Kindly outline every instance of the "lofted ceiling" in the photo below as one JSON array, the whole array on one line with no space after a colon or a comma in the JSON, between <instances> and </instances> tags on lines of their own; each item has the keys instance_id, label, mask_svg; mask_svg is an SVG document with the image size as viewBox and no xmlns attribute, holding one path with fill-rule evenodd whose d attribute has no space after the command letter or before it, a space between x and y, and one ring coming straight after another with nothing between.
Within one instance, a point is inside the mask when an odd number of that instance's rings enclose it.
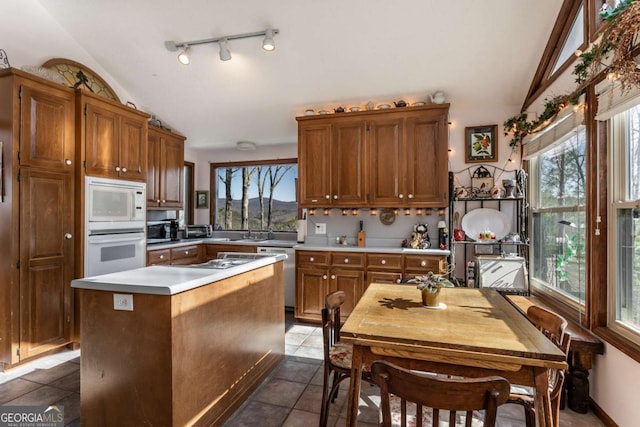
<instances>
[{"instance_id":1,"label":"lofted ceiling","mask_svg":"<svg viewBox=\"0 0 640 427\"><path fill-rule=\"evenodd\" d=\"M515 113L523 101L562 3L558 0L438 0L323 0L112 0L106 1L38 0L48 12L147 111L155 115L165 124L187 136L190 147L224 148L234 146L237 141L250 141L260 145L291 143L297 140L295 116L303 114L306 109L317 110L396 101L428 101L429 94L442 89L454 108L479 109L513 107ZM265 30L276 27L281 32L275 36L276 50L270 53L262 51L260 38L229 41L229 46L233 59L224 63L218 59L218 44L194 46L190 66L178 64L176 53L165 50L164 42L168 40L179 42Z\"/></svg>"}]
</instances>

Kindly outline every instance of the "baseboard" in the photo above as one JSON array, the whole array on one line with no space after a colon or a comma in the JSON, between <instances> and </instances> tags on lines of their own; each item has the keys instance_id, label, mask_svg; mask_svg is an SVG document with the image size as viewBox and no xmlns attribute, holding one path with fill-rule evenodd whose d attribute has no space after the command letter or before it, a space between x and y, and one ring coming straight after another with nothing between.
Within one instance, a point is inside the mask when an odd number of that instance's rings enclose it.
<instances>
[{"instance_id":1,"label":"baseboard","mask_svg":"<svg viewBox=\"0 0 640 427\"><path fill-rule=\"evenodd\" d=\"M603 409L598 406L596 402L594 402L590 397L589 402L589 406L593 413L608 427L619 427L608 415Z\"/></svg>"}]
</instances>

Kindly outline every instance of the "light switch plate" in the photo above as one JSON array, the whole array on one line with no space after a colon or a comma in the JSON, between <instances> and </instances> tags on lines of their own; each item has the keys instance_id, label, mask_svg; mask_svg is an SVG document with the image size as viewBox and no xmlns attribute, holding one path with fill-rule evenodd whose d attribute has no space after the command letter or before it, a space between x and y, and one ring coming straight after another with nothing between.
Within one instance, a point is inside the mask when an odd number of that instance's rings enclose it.
<instances>
[{"instance_id":1,"label":"light switch plate","mask_svg":"<svg viewBox=\"0 0 640 427\"><path fill-rule=\"evenodd\" d=\"M323 235L326 234L326 223L317 223L315 227L315 233L319 235Z\"/></svg>"},{"instance_id":2,"label":"light switch plate","mask_svg":"<svg viewBox=\"0 0 640 427\"><path fill-rule=\"evenodd\" d=\"M133 294L114 294L114 310L133 311Z\"/></svg>"}]
</instances>

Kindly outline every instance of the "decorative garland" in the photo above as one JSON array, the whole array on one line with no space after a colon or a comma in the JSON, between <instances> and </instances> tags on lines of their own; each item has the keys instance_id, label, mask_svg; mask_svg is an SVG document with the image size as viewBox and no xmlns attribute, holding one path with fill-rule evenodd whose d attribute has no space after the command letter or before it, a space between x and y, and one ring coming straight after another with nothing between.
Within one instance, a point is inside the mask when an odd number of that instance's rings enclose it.
<instances>
[{"instance_id":1,"label":"decorative garland","mask_svg":"<svg viewBox=\"0 0 640 427\"><path fill-rule=\"evenodd\" d=\"M600 12L601 18L608 23L602 35L599 43L594 43L590 50L579 54L580 62L574 68L575 81L579 86L583 86L600 73L603 66L608 72L607 77L612 80L619 81L623 92L627 91L632 87L640 87L640 71L633 55L634 49L637 45L636 34L640 26L640 2L633 0L621 0L619 4L614 8L604 4ZM570 104L577 104L583 89L579 89L571 94L558 96L545 100L545 108L538 118L532 121L527 121L527 114L523 112L503 122L505 136L512 135L509 145L514 152L527 135L533 134L541 130L565 107ZM611 56L611 61L608 66L602 62Z\"/></svg>"}]
</instances>

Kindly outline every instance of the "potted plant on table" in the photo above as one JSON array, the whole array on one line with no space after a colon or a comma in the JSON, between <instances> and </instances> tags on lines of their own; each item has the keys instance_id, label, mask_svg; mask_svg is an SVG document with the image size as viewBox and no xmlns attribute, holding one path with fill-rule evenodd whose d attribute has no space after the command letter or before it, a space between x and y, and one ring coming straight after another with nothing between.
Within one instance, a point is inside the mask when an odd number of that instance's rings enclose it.
<instances>
[{"instance_id":1,"label":"potted plant on table","mask_svg":"<svg viewBox=\"0 0 640 427\"><path fill-rule=\"evenodd\" d=\"M454 287L453 283L442 275L436 274L430 271L425 275L416 277L410 281L416 283L418 288L422 293L422 301L424 306L431 307L438 307L440 303L439 299L440 297L440 289L443 287Z\"/></svg>"}]
</instances>

